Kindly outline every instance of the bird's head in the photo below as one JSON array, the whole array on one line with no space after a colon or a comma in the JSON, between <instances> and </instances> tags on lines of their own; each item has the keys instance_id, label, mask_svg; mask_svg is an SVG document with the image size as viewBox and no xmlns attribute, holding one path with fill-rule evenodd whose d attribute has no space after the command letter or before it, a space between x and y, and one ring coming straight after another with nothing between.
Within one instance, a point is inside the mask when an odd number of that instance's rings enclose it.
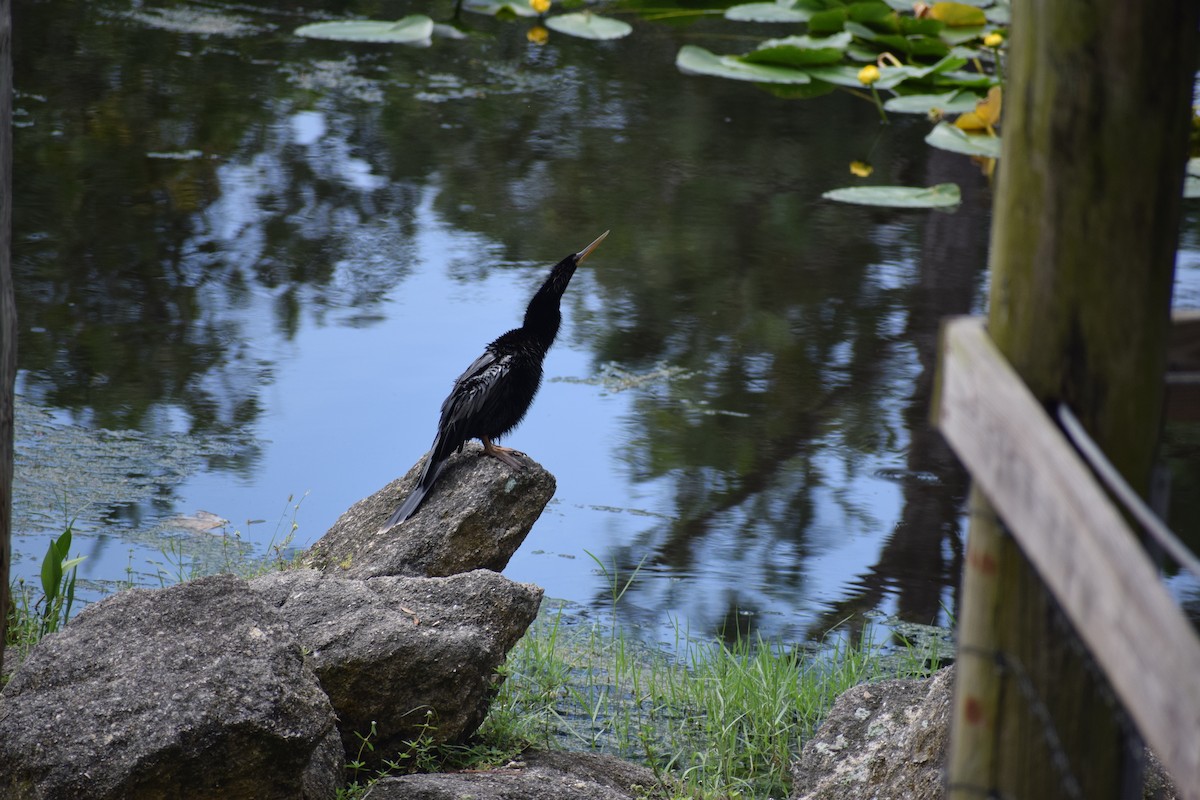
<instances>
[{"instance_id":1,"label":"bird's head","mask_svg":"<svg viewBox=\"0 0 1200 800\"><path fill-rule=\"evenodd\" d=\"M526 312L524 327L538 330L548 342L552 342L557 332L560 318L559 303L578 265L590 255L608 235L609 231L606 231L580 251L566 257L553 267L549 276L532 299Z\"/></svg>"}]
</instances>

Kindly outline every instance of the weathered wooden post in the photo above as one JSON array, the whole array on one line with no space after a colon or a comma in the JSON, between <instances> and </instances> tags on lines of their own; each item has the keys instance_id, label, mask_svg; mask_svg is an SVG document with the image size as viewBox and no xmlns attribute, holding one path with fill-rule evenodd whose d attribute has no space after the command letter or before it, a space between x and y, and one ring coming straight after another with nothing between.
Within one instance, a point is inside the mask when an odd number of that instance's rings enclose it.
<instances>
[{"instance_id":1,"label":"weathered wooden post","mask_svg":"<svg viewBox=\"0 0 1200 800\"><path fill-rule=\"evenodd\" d=\"M1159 0L1147 3L1014 0L997 195L992 232L989 330L992 337L1037 398L1048 405L1067 403L1129 483L1146 492L1160 426L1170 301L1190 107L1199 4L1192 0ZM992 791L1007 797L1122 798L1140 779L1135 757L1092 669L1065 637L1053 601L980 492L973 493L962 607L959 612L960 651L949 770L950 797L975 799Z\"/></svg>"},{"instance_id":2,"label":"weathered wooden post","mask_svg":"<svg viewBox=\"0 0 1200 800\"><path fill-rule=\"evenodd\" d=\"M10 603L9 590L11 554L12 486L14 415L14 388L16 369L16 340L17 330L14 293L11 272L12 146L11 122L12 78L10 0L0 0L0 674L3 674L4 645L7 633L7 616Z\"/></svg>"}]
</instances>

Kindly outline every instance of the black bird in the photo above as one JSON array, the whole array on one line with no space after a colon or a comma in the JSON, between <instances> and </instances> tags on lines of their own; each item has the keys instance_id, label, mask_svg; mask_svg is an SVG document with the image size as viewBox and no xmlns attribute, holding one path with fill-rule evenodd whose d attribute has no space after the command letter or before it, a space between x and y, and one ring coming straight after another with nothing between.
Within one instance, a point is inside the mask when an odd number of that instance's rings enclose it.
<instances>
[{"instance_id":1,"label":"black bird","mask_svg":"<svg viewBox=\"0 0 1200 800\"><path fill-rule=\"evenodd\" d=\"M480 438L485 452L517 470L524 468L512 449L495 445L493 441L515 428L526 414L541 383L544 357L556 338L561 322L560 301L577 267L609 235L607 230L581 251L568 256L553 267L548 277L529 303L521 327L506 332L487 346L484 353L456 380L450 394L442 404L439 424L428 459L414 490L385 523L384 529L406 520L414 514L438 478L446 460L472 438Z\"/></svg>"}]
</instances>

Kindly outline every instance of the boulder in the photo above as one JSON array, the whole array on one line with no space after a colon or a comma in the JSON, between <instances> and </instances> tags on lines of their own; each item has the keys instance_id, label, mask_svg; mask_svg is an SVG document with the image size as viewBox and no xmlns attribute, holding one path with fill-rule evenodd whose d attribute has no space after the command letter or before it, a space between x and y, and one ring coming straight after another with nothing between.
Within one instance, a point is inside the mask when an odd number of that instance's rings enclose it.
<instances>
[{"instance_id":1,"label":"boulder","mask_svg":"<svg viewBox=\"0 0 1200 800\"><path fill-rule=\"evenodd\" d=\"M954 680L954 667L942 668L931 679L893 680L855 686L840 695L814 737L804 744L799 760L793 766L793 800L849 800L887 798L898 800L939 800L946 795L944 769L949 746ZM1143 797L1147 800L1175 800L1179 794L1157 758L1147 749Z\"/></svg>"},{"instance_id":2,"label":"boulder","mask_svg":"<svg viewBox=\"0 0 1200 800\"><path fill-rule=\"evenodd\" d=\"M652 770L610 756L588 753L550 752L530 752L519 761L497 769L457 773L413 775L384 778L371 788L372 800L502 800L641 800L668 796L658 791L659 783Z\"/></svg>"},{"instance_id":3,"label":"boulder","mask_svg":"<svg viewBox=\"0 0 1200 800\"><path fill-rule=\"evenodd\" d=\"M527 469L516 471L494 458L483 456L481 444L472 441L448 460L440 478L414 517L384 532L380 529L417 482L423 459L406 474L348 509L303 557L303 565L347 577L362 578L390 575L445 576L480 568L501 572L522 542L557 488L554 476L526 456Z\"/></svg>"},{"instance_id":4,"label":"boulder","mask_svg":"<svg viewBox=\"0 0 1200 800\"><path fill-rule=\"evenodd\" d=\"M375 767L424 734L435 743L460 741L474 732L482 722L501 680L495 671L536 616L543 590L531 584L517 584L489 570L477 570L444 578L384 577L361 580L347 579L312 570L289 570L254 579L250 586L282 616L308 653L308 660L335 709L345 752ZM362 746L362 738L369 735L374 723L373 751Z\"/></svg>"},{"instance_id":5,"label":"boulder","mask_svg":"<svg viewBox=\"0 0 1200 800\"><path fill-rule=\"evenodd\" d=\"M793 797L802 800L853 800L886 797L896 800L929 800L944 796L943 768L949 735L949 721L952 705L953 667L939 670L932 679L890 680L856 686L841 694L812 739L805 743L798 761L793 768Z\"/></svg>"},{"instance_id":6,"label":"boulder","mask_svg":"<svg viewBox=\"0 0 1200 800\"><path fill-rule=\"evenodd\" d=\"M332 707L281 616L239 578L215 575L160 590L127 590L84 609L62 632L48 636L34 648L0 695L0 796L7 798L230 798L331 798L340 782L345 761Z\"/></svg>"}]
</instances>

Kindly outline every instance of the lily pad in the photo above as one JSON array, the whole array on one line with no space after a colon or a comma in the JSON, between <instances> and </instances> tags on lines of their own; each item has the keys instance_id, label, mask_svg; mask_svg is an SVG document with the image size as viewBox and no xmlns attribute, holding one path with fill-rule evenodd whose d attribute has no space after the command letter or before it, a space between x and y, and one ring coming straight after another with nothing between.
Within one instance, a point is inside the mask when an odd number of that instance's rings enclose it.
<instances>
[{"instance_id":1,"label":"lily pad","mask_svg":"<svg viewBox=\"0 0 1200 800\"><path fill-rule=\"evenodd\" d=\"M993 136L969 134L946 122L941 122L926 136L925 140L929 145L953 152L974 156L993 158L999 158L1001 154L1001 138Z\"/></svg>"},{"instance_id":2,"label":"lily pad","mask_svg":"<svg viewBox=\"0 0 1200 800\"><path fill-rule=\"evenodd\" d=\"M398 21L375 21L371 20L339 21L315 23L302 26L295 31L296 35L311 38L334 40L426 45L430 43L434 27L432 19L424 15L410 15Z\"/></svg>"},{"instance_id":3,"label":"lily pad","mask_svg":"<svg viewBox=\"0 0 1200 800\"><path fill-rule=\"evenodd\" d=\"M588 12L579 12L560 15L545 19L546 27L563 34L591 40L607 40L623 38L632 32L632 26L623 21L601 16Z\"/></svg>"},{"instance_id":4,"label":"lily pad","mask_svg":"<svg viewBox=\"0 0 1200 800\"><path fill-rule=\"evenodd\" d=\"M925 115L935 109L943 113L958 114L970 112L975 109L979 96L971 92L961 91L951 91L940 94L919 94L899 96L891 98L884 103L884 109L890 112L920 114Z\"/></svg>"},{"instance_id":5,"label":"lily pad","mask_svg":"<svg viewBox=\"0 0 1200 800\"><path fill-rule=\"evenodd\" d=\"M724 18L733 21L775 23L789 23L806 22L813 15L810 10L796 7L790 3L759 2L731 6L724 11Z\"/></svg>"},{"instance_id":6,"label":"lily pad","mask_svg":"<svg viewBox=\"0 0 1200 800\"><path fill-rule=\"evenodd\" d=\"M678 69L686 74L705 75L730 79L764 83L795 84L805 84L811 82L811 78L807 73L785 67L744 62L734 56L718 56L700 47L693 45L684 45L677 54L676 65Z\"/></svg>"},{"instance_id":7,"label":"lily pad","mask_svg":"<svg viewBox=\"0 0 1200 800\"><path fill-rule=\"evenodd\" d=\"M986 24L986 18L984 13L980 8L960 2L935 2L930 9L930 17L945 23L948 27L964 27L981 26Z\"/></svg>"},{"instance_id":8,"label":"lily pad","mask_svg":"<svg viewBox=\"0 0 1200 800\"><path fill-rule=\"evenodd\" d=\"M835 64L841 61L845 49L853 39L848 32L832 36L815 38L803 35L765 41L755 50L742 56L741 61L749 63L772 64L791 67L823 66Z\"/></svg>"},{"instance_id":9,"label":"lily pad","mask_svg":"<svg viewBox=\"0 0 1200 800\"><path fill-rule=\"evenodd\" d=\"M468 11L500 18L527 17L535 17L538 13L526 2L498 2L494 0L467 0L462 7Z\"/></svg>"},{"instance_id":10,"label":"lily pad","mask_svg":"<svg viewBox=\"0 0 1200 800\"><path fill-rule=\"evenodd\" d=\"M944 183L928 187L880 186L864 186L841 188L825 192L821 197L840 202L863 205L902 208L942 208L956 206L962 201L959 187L953 183Z\"/></svg>"}]
</instances>

